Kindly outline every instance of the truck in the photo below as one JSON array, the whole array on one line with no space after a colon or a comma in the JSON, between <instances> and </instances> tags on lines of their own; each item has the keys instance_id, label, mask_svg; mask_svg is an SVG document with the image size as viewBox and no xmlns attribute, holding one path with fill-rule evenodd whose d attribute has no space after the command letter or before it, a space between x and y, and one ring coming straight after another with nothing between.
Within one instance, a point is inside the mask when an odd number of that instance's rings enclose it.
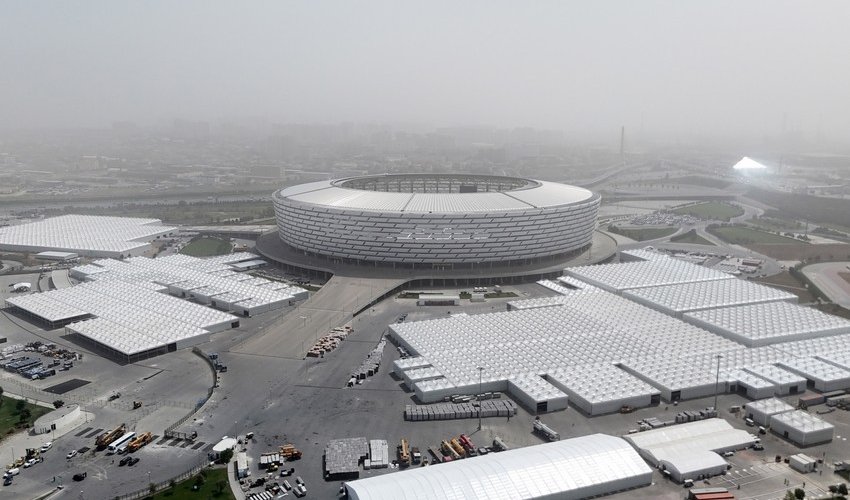
<instances>
[{"instance_id":1,"label":"truck","mask_svg":"<svg viewBox=\"0 0 850 500\"><path fill-rule=\"evenodd\" d=\"M560 441L560 435L555 431L546 425L538 418L533 422L533 431L544 437L550 441Z\"/></svg>"},{"instance_id":2,"label":"truck","mask_svg":"<svg viewBox=\"0 0 850 500\"><path fill-rule=\"evenodd\" d=\"M448 441L444 440L441 443L441 450L444 456L448 456L454 459L460 459L461 457L459 454L452 446ZM442 460L445 461L445 459Z\"/></svg>"},{"instance_id":3,"label":"truck","mask_svg":"<svg viewBox=\"0 0 850 500\"><path fill-rule=\"evenodd\" d=\"M151 442L152 438L152 432L145 432L130 441L127 448L131 453L136 451L147 444Z\"/></svg>"},{"instance_id":4,"label":"truck","mask_svg":"<svg viewBox=\"0 0 850 500\"><path fill-rule=\"evenodd\" d=\"M413 447L411 452L412 462L413 464L418 465L422 463L422 456L420 451L418 447Z\"/></svg>"},{"instance_id":5,"label":"truck","mask_svg":"<svg viewBox=\"0 0 850 500\"><path fill-rule=\"evenodd\" d=\"M506 451L509 449L508 447L499 436L496 436L493 441L492 446L495 451Z\"/></svg>"},{"instance_id":6,"label":"truck","mask_svg":"<svg viewBox=\"0 0 850 500\"><path fill-rule=\"evenodd\" d=\"M460 442L458 438L453 438L448 442L452 448L457 454L461 458L467 456L467 451Z\"/></svg>"},{"instance_id":7,"label":"truck","mask_svg":"<svg viewBox=\"0 0 850 500\"><path fill-rule=\"evenodd\" d=\"M136 437L136 433L131 431L132 432L127 432L120 437L114 440L107 448L107 454L123 453L127 448L130 441Z\"/></svg>"},{"instance_id":8,"label":"truck","mask_svg":"<svg viewBox=\"0 0 850 500\"><path fill-rule=\"evenodd\" d=\"M402 437L398 450L399 461L402 466L409 466L411 463L411 458L408 441Z\"/></svg>"},{"instance_id":9,"label":"truck","mask_svg":"<svg viewBox=\"0 0 850 500\"><path fill-rule=\"evenodd\" d=\"M461 434L458 439L460 443L466 451L468 455L471 454L476 453L475 447L470 438L465 434Z\"/></svg>"},{"instance_id":10,"label":"truck","mask_svg":"<svg viewBox=\"0 0 850 500\"><path fill-rule=\"evenodd\" d=\"M113 431L106 432L97 437L95 443L97 450L103 450L110 444L126 432L126 424L121 424L121 425L112 430Z\"/></svg>"},{"instance_id":11,"label":"truck","mask_svg":"<svg viewBox=\"0 0 850 500\"><path fill-rule=\"evenodd\" d=\"M287 460L296 460L301 458L302 452L298 449L293 445L293 444L290 443L280 446L280 452L281 456Z\"/></svg>"}]
</instances>

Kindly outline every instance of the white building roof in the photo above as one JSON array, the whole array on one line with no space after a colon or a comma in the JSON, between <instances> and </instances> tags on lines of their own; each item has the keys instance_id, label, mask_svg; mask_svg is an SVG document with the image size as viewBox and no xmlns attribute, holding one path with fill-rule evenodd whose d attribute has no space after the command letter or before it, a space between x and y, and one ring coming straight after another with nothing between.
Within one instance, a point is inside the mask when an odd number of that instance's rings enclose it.
<instances>
[{"instance_id":1,"label":"white building roof","mask_svg":"<svg viewBox=\"0 0 850 500\"><path fill-rule=\"evenodd\" d=\"M783 424L806 433L829 429L834 429L833 425L803 410L795 410L773 416L771 420L774 424L779 423Z\"/></svg>"},{"instance_id":2,"label":"white building roof","mask_svg":"<svg viewBox=\"0 0 850 500\"><path fill-rule=\"evenodd\" d=\"M683 318L694 321L698 325L703 325L723 335L747 345L764 345L781 342L850 333L850 321L809 308L786 302L772 302L768 303L713 309L686 313Z\"/></svg>"},{"instance_id":3,"label":"white building roof","mask_svg":"<svg viewBox=\"0 0 850 500\"><path fill-rule=\"evenodd\" d=\"M632 289L693 282L734 279L734 277L722 272L668 257L664 256L655 260L623 263L594 265L569 268L565 269L566 274L588 283L615 292Z\"/></svg>"},{"instance_id":4,"label":"white building roof","mask_svg":"<svg viewBox=\"0 0 850 500\"><path fill-rule=\"evenodd\" d=\"M159 219L72 215L65 215L30 223L0 228L0 248L28 247L49 250L95 253L99 252L114 253L126 252L146 245L146 242L158 236L175 230L174 227L163 226Z\"/></svg>"},{"instance_id":5,"label":"white building roof","mask_svg":"<svg viewBox=\"0 0 850 500\"><path fill-rule=\"evenodd\" d=\"M713 451L746 447L755 440L747 431L734 429L728 422L719 418L712 418L699 421L684 423L641 432L623 437L655 462L683 460L687 457L689 451Z\"/></svg>"},{"instance_id":6,"label":"white building roof","mask_svg":"<svg viewBox=\"0 0 850 500\"><path fill-rule=\"evenodd\" d=\"M357 480L346 483L350 495L353 500L402 500L426 498L436 498L450 500L480 500L547 497L576 498L588 496L587 491L609 493L625 488L649 484L652 471L627 443L620 438L599 434L591 435L485 455L431 467L419 468Z\"/></svg>"},{"instance_id":7,"label":"white building roof","mask_svg":"<svg viewBox=\"0 0 850 500\"><path fill-rule=\"evenodd\" d=\"M766 166L748 157L743 157L740 161L736 163L733 167L734 170L763 170L768 168Z\"/></svg>"},{"instance_id":8,"label":"white building roof","mask_svg":"<svg viewBox=\"0 0 850 500\"><path fill-rule=\"evenodd\" d=\"M787 403L777 398L769 398L767 399L753 401L745 404L745 408L754 410L767 415L774 415L794 410L794 407Z\"/></svg>"},{"instance_id":9,"label":"white building roof","mask_svg":"<svg viewBox=\"0 0 850 500\"><path fill-rule=\"evenodd\" d=\"M796 302L796 295L774 288L739 279L725 279L719 280L677 284L657 287L641 288L624 292L624 296L637 299L663 310L677 313L732 306L781 301L787 301Z\"/></svg>"}]
</instances>

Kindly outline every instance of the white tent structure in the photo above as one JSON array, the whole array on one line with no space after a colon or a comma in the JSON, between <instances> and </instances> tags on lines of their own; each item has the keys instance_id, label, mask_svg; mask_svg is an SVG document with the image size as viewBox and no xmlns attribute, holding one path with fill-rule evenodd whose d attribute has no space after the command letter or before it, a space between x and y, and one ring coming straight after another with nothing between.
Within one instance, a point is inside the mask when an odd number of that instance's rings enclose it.
<instances>
[{"instance_id":1,"label":"white tent structure","mask_svg":"<svg viewBox=\"0 0 850 500\"><path fill-rule=\"evenodd\" d=\"M828 442L832 440L834 435L834 426L807 412L802 410L795 410L775 415L771 419L771 431L776 434L785 438L795 443L800 446L808 446Z\"/></svg>"},{"instance_id":2,"label":"white tent structure","mask_svg":"<svg viewBox=\"0 0 850 500\"><path fill-rule=\"evenodd\" d=\"M174 227L163 226L159 219L74 215L65 215L30 223L0 228L0 250L6 251L35 253L49 251L70 252L89 257L113 257L138 255L148 248L151 240L174 231Z\"/></svg>"},{"instance_id":3,"label":"white tent structure","mask_svg":"<svg viewBox=\"0 0 850 500\"><path fill-rule=\"evenodd\" d=\"M546 499L578 499L594 497L646 486L652 482L652 471L626 442L617 437L600 434L586 436L480 456L436 466L419 468L344 483L351 500L409 500L427 498L477 500L487 500L499 498Z\"/></svg>"},{"instance_id":4,"label":"white tent structure","mask_svg":"<svg viewBox=\"0 0 850 500\"><path fill-rule=\"evenodd\" d=\"M771 421L771 417L794 410L793 406L779 399L773 398L750 402L744 405L746 416L761 426L769 426Z\"/></svg>"},{"instance_id":5,"label":"white tent structure","mask_svg":"<svg viewBox=\"0 0 850 500\"><path fill-rule=\"evenodd\" d=\"M282 307L307 295L306 290L234 272L229 264L254 258L254 254L244 253L205 259L177 255L156 259L137 257L124 260L100 259L89 265L74 268L71 273L78 279L88 279L86 283L58 290L6 299L6 305L21 314L37 319L50 328L65 327L68 332L78 335L95 349L121 361L130 362L209 341L209 334L240 325L237 315L246 316ZM195 302L177 299L173 296L195 299Z\"/></svg>"},{"instance_id":6,"label":"white tent structure","mask_svg":"<svg viewBox=\"0 0 850 500\"><path fill-rule=\"evenodd\" d=\"M685 313L683 317L686 321L745 345L752 347L768 345L780 342L809 339L840 334L850 333L850 321L810 308L802 307L786 302L765 303L721 308Z\"/></svg>"},{"instance_id":7,"label":"white tent structure","mask_svg":"<svg viewBox=\"0 0 850 500\"><path fill-rule=\"evenodd\" d=\"M746 431L735 429L723 419L714 418L666 427L627 435L623 437L632 444L645 459L655 466L659 466L669 471L673 480L696 479L720 474L726 470L726 463L718 453L746 448L754 442L754 438Z\"/></svg>"}]
</instances>

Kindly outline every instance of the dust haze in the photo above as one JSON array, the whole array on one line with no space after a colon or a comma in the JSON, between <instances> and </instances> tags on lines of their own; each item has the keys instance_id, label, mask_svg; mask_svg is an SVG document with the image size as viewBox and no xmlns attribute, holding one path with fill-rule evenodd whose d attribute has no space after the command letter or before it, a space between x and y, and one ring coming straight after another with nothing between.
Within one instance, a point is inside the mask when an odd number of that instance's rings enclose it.
<instances>
[{"instance_id":1,"label":"dust haze","mask_svg":"<svg viewBox=\"0 0 850 500\"><path fill-rule=\"evenodd\" d=\"M560 131L577 139L614 138L624 125L631 136L666 142L701 140L759 141L791 135L813 144L841 147L850 135L850 65L846 65L850 4L839 2L510 2L73 2L6 2L0 6L0 129L108 128L116 120L147 126L172 123L174 119L220 123L377 123L429 128L466 126L527 127Z\"/></svg>"}]
</instances>

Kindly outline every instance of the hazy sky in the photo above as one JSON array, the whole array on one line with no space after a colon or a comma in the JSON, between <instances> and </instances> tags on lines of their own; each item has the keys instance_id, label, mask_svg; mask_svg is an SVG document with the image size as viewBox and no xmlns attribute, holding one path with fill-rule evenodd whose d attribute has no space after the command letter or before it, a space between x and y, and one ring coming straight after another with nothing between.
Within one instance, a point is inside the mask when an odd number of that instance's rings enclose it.
<instances>
[{"instance_id":1,"label":"hazy sky","mask_svg":"<svg viewBox=\"0 0 850 500\"><path fill-rule=\"evenodd\" d=\"M260 116L274 122L419 122L436 126L469 125L524 126L595 132L626 127L661 134L741 133L757 136L779 133L784 127L835 137L850 138L850 1L704 1L463 2L345 1L261 2L177 1L0 1L0 127L104 126L115 120L133 120L143 124L180 118L216 121L229 116Z\"/></svg>"}]
</instances>

